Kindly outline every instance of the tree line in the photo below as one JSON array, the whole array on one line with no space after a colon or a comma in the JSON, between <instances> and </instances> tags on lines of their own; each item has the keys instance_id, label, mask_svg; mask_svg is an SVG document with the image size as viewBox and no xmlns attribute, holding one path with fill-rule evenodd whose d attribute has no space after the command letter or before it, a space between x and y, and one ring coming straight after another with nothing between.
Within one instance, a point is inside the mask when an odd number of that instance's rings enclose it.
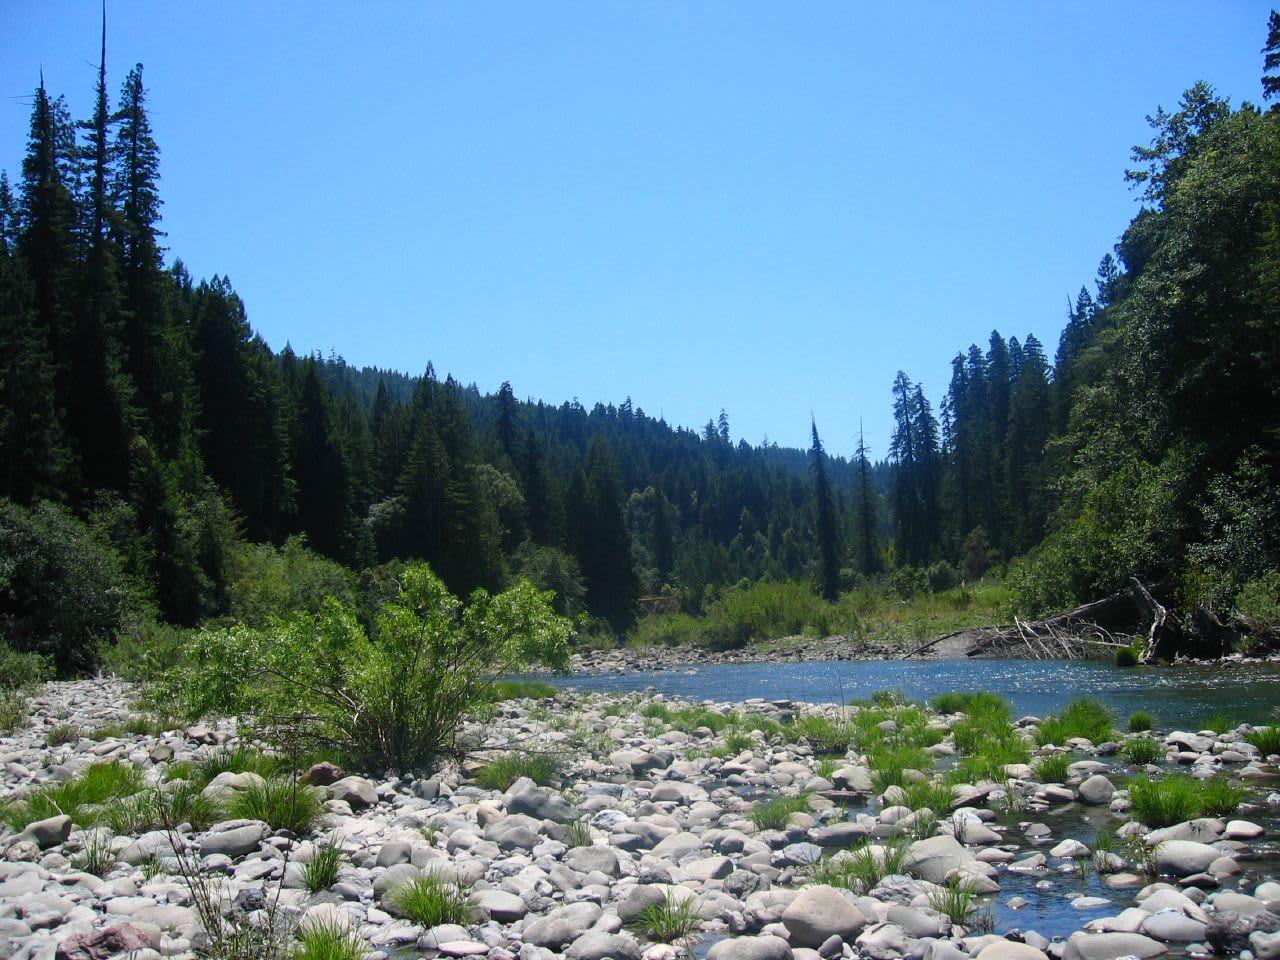
<instances>
[{"instance_id":1,"label":"tree line","mask_svg":"<svg viewBox=\"0 0 1280 960\"><path fill-rule=\"evenodd\" d=\"M1150 117L1154 135L1126 176L1141 192L1143 207L1070 307L1052 364L1035 336L990 338L957 354L939 411L904 371L890 385L895 432L881 463L860 440L853 459L828 456L813 422L809 452L733 440L725 410L699 430L673 426L631 404L520 401L509 382L488 394L427 367L421 375L349 366L342 358L273 350L250 326L244 304L226 276L197 281L163 248L158 148L151 131L141 64L129 72L111 105L103 50L90 118L74 122L64 99L36 86L26 153L16 184L0 173L0 481L11 540L21 511L59 511L81 525L165 622L187 626L229 614L233 558L248 544L282 545L301 536L312 551L355 570L375 571L425 559L455 594L501 589L519 576L556 592L558 610L625 631L649 596L667 595L695 614L729 586L766 580L805 580L827 598L891 570L943 568L968 579L1004 563L1028 613L1093 597L1136 573L1195 603L1228 610L1244 590L1280 569L1280 498L1276 497L1280 252L1280 114L1246 104L1234 109L1203 83L1189 89L1175 111ZM0 612L13 635L21 574L0 568ZM1265 52L1264 96L1275 98L1280 26L1273 12Z\"/></svg>"}]
</instances>

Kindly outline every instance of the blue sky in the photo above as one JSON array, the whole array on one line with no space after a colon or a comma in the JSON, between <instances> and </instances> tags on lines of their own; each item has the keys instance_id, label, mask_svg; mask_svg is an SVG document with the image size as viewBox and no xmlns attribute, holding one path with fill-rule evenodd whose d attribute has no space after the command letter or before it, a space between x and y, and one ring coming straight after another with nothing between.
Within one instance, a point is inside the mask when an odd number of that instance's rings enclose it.
<instances>
[{"instance_id":1,"label":"blue sky","mask_svg":"<svg viewBox=\"0 0 1280 960\"><path fill-rule=\"evenodd\" d=\"M1052 358L1068 297L1087 281L1138 207L1123 179L1131 145L1150 139L1144 117L1202 78L1236 102L1257 101L1268 2L881 4L713 2L147 2L111 0L107 62L113 98L129 66L142 61L161 161L166 243L196 277L225 273L246 301L252 323L273 347L340 352L349 362L420 372L428 363L488 392L509 378L518 397L632 403L675 424L697 426L727 409L734 436L806 447L811 412L831 453L851 453L861 418L874 456L883 456L890 436L890 382L901 367L940 405L953 355L997 328L1006 336L1037 335ZM98 0L0 0L0 166L17 180L39 71L79 118L90 114L98 43Z\"/></svg>"}]
</instances>

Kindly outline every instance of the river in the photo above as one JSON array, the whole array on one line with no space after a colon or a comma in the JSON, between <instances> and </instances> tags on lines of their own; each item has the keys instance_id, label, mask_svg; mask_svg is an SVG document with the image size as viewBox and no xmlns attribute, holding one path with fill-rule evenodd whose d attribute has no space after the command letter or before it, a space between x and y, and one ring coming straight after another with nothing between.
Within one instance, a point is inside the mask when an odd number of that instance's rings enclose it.
<instances>
[{"instance_id":1,"label":"river","mask_svg":"<svg viewBox=\"0 0 1280 960\"><path fill-rule=\"evenodd\" d=\"M799 700L813 702L844 702L887 689L899 691L913 699L924 700L945 691L986 689L1001 695L1012 704L1015 716L1030 714L1040 716L1060 710L1073 697L1085 695L1104 701L1121 720L1139 709L1154 714L1157 729L1200 728L1213 714L1224 712L1233 723L1268 723L1272 710L1280 706L1280 663L1244 664L1231 661L1210 665L1121 668L1104 662L958 659L930 661L829 661L709 665L672 670L573 675L550 678L555 684L584 691L627 692L651 689L696 700L739 701L755 698Z\"/></svg>"}]
</instances>

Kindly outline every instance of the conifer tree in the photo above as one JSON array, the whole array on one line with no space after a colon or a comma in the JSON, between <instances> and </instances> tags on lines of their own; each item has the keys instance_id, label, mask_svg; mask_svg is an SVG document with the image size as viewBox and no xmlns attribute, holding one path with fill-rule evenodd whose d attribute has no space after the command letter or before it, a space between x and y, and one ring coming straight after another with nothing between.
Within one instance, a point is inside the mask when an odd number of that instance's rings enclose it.
<instances>
[{"instance_id":1,"label":"conifer tree","mask_svg":"<svg viewBox=\"0 0 1280 960\"><path fill-rule=\"evenodd\" d=\"M872 576L879 572L881 566L877 532L878 522L877 499L872 483L870 458L860 423L859 440L855 458L857 472L856 476L857 494L855 501L855 526L858 545L858 567L865 576Z\"/></svg>"},{"instance_id":2,"label":"conifer tree","mask_svg":"<svg viewBox=\"0 0 1280 960\"><path fill-rule=\"evenodd\" d=\"M839 532L834 499L825 461L825 454L816 426L816 421L811 418L811 435L812 441L810 450L811 466L814 482L815 514L815 538L818 550L818 578L821 595L830 602L838 598L840 583L840 561Z\"/></svg>"}]
</instances>

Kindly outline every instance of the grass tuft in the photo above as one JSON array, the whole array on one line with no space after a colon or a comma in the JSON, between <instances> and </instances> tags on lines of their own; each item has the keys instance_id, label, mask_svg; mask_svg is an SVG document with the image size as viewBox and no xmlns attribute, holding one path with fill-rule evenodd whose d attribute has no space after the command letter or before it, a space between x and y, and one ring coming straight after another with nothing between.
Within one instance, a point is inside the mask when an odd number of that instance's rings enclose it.
<instances>
[{"instance_id":1,"label":"grass tuft","mask_svg":"<svg viewBox=\"0 0 1280 960\"><path fill-rule=\"evenodd\" d=\"M309 893L316 894L328 889L337 881L343 860L339 837L331 836L316 844L311 860L303 864L303 882Z\"/></svg>"},{"instance_id":2,"label":"grass tuft","mask_svg":"<svg viewBox=\"0 0 1280 960\"><path fill-rule=\"evenodd\" d=\"M307 834L319 819L322 811L319 791L292 778L277 776L249 786L230 797L227 806L227 811L232 817L265 821L273 830L286 830L296 835Z\"/></svg>"},{"instance_id":3,"label":"grass tuft","mask_svg":"<svg viewBox=\"0 0 1280 960\"><path fill-rule=\"evenodd\" d=\"M885 876L901 873L908 847L905 841L880 847L869 844L850 850L840 852L831 858L820 861L811 868L809 878L812 883L844 888L859 894L866 894L876 887Z\"/></svg>"},{"instance_id":4,"label":"grass tuft","mask_svg":"<svg viewBox=\"0 0 1280 960\"><path fill-rule=\"evenodd\" d=\"M473 918L473 912L466 900L466 896L458 886L431 874L419 876L393 889L389 899L408 919L421 926L428 928L448 923L464 925L470 923Z\"/></svg>"},{"instance_id":5,"label":"grass tuft","mask_svg":"<svg viewBox=\"0 0 1280 960\"><path fill-rule=\"evenodd\" d=\"M1266 727L1260 727L1245 737L1247 741L1258 749L1264 757L1280 754L1280 726L1275 725Z\"/></svg>"},{"instance_id":6,"label":"grass tuft","mask_svg":"<svg viewBox=\"0 0 1280 960\"><path fill-rule=\"evenodd\" d=\"M68 781L40 788L21 800L9 802L0 811L0 815L15 831L21 831L30 823L63 814L70 816L75 824L81 827L91 827L102 821L109 805L132 797L143 789L142 772L130 764L112 761L91 765L80 776Z\"/></svg>"},{"instance_id":7,"label":"grass tuft","mask_svg":"<svg viewBox=\"0 0 1280 960\"><path fill-rule=\"evenodd\" d=\"M1064 783L1067 778L1071 761L1068 754L1052 754L1037 758L1032 765L1033 772L1040 783Z\"/></svg>"},{"instance_id":8,"label":"grass tuft","mask_svg":"<svg viewBox=\"0 0 1280 960\"><path fill-rule=\"evenodd\" d=\"M1051 743L1061 745L1071 738L1084 738L1095 744L1108 740L1112 734L1112 717L1110 711L1099 701L1084 696L1072 700L1060 716L1051 716L1042 722L1036 733L1036 743L1041 746Z\"/></svg>"},{"instance_id":9,"label":"grass tuft","mask_svg":"<svg viewBox=\"0 0 1280 960\"><path fill-rule=\"evenodd\" d=\"M650 940L663 943L682 943L688 946L695 942L701 921L695 896L676 898L672 891L668 889L662 902L651 904L639 912L627 925L632 931Z\"/></svg>"},{"instance_id":10,"label":"grass tuft","mask_svg":"<svg viewBox=\"0 0 1280 960\"><path fill-rule=\"evenodd\" d=\"M76 742L82 734L78 728L68 723L58 723L49 729L46 735L46 744L51 747Z\"/></svg>"},{"instance_id":11,"label":"grass tuft","mask_svg":"<svg viewBox=\"0 0 1280 960\"><path fill-rule=\"evenodd\" d=\"M808 794L781 795L768 801L758 803L751 812L751 818L758 828L780 830L785 829L792 814L806 811L808 807Z\"/></svg>"},{"instance_id":12,"label":"grass tuft","mask_svg":"<svg viewBox=\"0 0 1280 960\"><path fill-rule=\"evenodd\" d=\"M1139 766L1158 763L1164 759L1164 751L1160 744L1153 740L1146 738L1138 738L1124 742L1119 752L1121 757L1127 764Z\"/></svg>"},{"instance_id":13,"label":"grass tuft","mask_svg":"<svg viewBox=\"0 0 1280 960\"><path fill-rule=\"evenodd\" d=\"M1135 711L1128 719L1128 730L1132 733L1136 733L1150 731L1154 725L1154 717L1151 713L1144 711Z\"/></svg>"},{"instance_id":14,"label":"grass tuft","mask_svg":"<svg viewBox=\"0 0 1280 960\"><path fill-rule=\"evenodd\" d=\"M1199 783L1187 776L1172 776L1153 781L1141 775L1130 783L1130 798L1134 817L1142 823L1153 828L1165 827L1195 818L1200 814L1201 806Z\"/></svg>"},{"instance_id":15,"label":"grass tuft","mask_svg":"<svg viewBox=\"0 0 1280 960\"><path fill-rule=\"evenodd\" d=\"M975 887L971 881L954 879L945 885L935 886L928 894L929 905L936 911L948 917L954 925L963 926L973 908L975 897Z\"/></svg>"},{"instance_id":16,"label":"grass tuft","mask_svg":"<svg viewBox=\"0 0 1280 960\"><path fill-rule=\"evenodd\" d=\"M487 789L505 791L523 776L542 786L552 786L560 783L560 766L555 758L545 754L512 752L499 756L477 771L474 778L478 786Z\"/></svg>"},{"instance_id":17,"label":"grass tuft","mask_svg":"<svg viewBox=\"0 0 1280 960\"><path fill-rule=\"evenodd\" d=\"M308 923L299 933L297 945L289 960L361 960L367 953L366 943L350 925L334 919L329 919L318 923Z\"/></svg>"}]
</instances>

